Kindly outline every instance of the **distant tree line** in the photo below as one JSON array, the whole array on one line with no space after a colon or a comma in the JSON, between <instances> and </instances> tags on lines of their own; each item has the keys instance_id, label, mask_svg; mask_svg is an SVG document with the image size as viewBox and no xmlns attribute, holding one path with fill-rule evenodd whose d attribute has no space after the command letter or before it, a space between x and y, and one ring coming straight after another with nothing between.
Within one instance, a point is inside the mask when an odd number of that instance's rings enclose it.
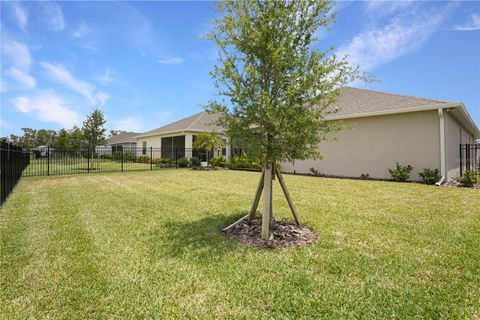
<instances>
[{"instance_id":1,"label":"distant tree line","mask_svg":"<svg viewBox=\"0 0 480 320\"><path fill-rule=\"evenodd\" d=\"M96 108L93 112L86 117L81 128L75 126L71 129L67 129L63 128L58 131L47 129L42 129L22 128L23 134L19 136L12 134L8 137L1 138L6 140L27 150L31 150L41 146L47 146L59 149L75 149L98 146L106 144L106 134L107 130L105 126L106 121L102 111ZM120 131L110 130L110 136L120 133Z\"/></svg>"}]
</instances>

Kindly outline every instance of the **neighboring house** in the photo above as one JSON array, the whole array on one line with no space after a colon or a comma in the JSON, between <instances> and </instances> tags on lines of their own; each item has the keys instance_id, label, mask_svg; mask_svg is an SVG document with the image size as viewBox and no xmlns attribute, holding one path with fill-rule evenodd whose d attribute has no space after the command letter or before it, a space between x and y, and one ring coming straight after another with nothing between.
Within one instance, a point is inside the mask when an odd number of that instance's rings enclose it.
<instances>
[{"instance_id":1,"label":"neighboring house","mask_svg":"<svg viewBox=\"0 0 480 320\"><path fill-rule=\"evenodd\" d=\"M319 147L323 160L299 160L294 163L282 163L282 172L309 173L311 167L323 174L335 176L356 177L367 173L373 178L390 179L387 169L395 167L395 162L405 165L411 164L414 168L411 176L411 180L419 180L418 172L426 168L438 168L445 180L460 176L459 144L474 143L480 136L480 131L471 118L463 104L346 87L332 108L339 111L327 116L328 121L342 121L348 128L329 136L335 140L322 142ZM219 116L203 112L137 136L138 145L145 149L151 146L162 149L162 154L172 152L173 148L185 150L184 156L188 157L192 155L191 150L195 135L203 131L215 131L221 133L222 128L212 124ZM225 136L226 146L223 152L228 160L232 150Z\"/></svg>"},{"instance_id":2,"label":"neighboring house","mask_svg":"<svg viewBox=\"0 0 480 320\"><path fill-rule=\"evenodd\" d=\"M215 150L214 154L222 154L228 160L230 157L230 146L228 142L228 138L222 133L223 128L216 125L215 122L219 118L219 114L212 114L205 112L201 112L188 117L147 132L137 135L136 140L139 148L142 148L142 154L147 155L149 147L157 148L161 148L161 157L175 157L179 158L184 157L190 158L193 156L199 157L201 161L205 161L206 155L193 149L193 143L198 133L203 132L216 132L220 134L224 141L224 148L221 150Z\"/></svg>"},{"instance_id":3,"label":"neighboring house","mask_svg":"<svg viewBox=\"0 0 480 320\"><path fill-rule=\"evenodd\" d=\"M114 152L120 152L125 149L127 149L133 152L137 147L137 141L135 140L135 136L140 135L138 134L140 133L123 131L119 133L115 135L114 135L107 139L107 145L111 147L111 151Z\"/></svg>"}]
</instances>

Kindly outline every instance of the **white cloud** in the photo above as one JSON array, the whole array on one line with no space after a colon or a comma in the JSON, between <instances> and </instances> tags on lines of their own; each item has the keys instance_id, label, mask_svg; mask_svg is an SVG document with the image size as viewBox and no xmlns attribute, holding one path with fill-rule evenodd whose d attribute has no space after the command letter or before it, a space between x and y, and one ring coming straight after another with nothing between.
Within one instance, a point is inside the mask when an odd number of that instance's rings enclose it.
<instances>
[{"instance_id":1,"label":"white cloud","mask_svg":"<svg viewBox=\"0 0 480 320\"><path fill-rule=\"evenodd\" d=\"M47 92L38 92L35 96L31 97L25 96L20 96L13 99L12 102L18 111L25 113L34 113L38 118L40 120L44 122L50 122L59 124L64 127L69 128L78 123L79 116L77 112L69 108L62 98L54 94Z\"/></svg>"},{"instance_id":2,"label":"white cloud","mask_svg":"<svg viewBox=\"0 0 480 320\"><path fill-rule=\"evenodd\" d=\"M169 65L178 65L184 62L184 61L182 58L174 56L170 56L163 59L159 59L158 62L159 63Z\"/></svg>"},{"instance_id":3,"label":"white cloud","mask_svg":"<svg viewBox=\"0 0 480 320\"><path fill-rule=\"evenodd\" d=\"M100 106L102 106L107 102L110 97L109 95L103 92L97 92L95 95L95 99Z\"/></svg>"},{"instance_id":4,"label":"white cloud","mask_svg":"<svg viewBox=\"0 0 480 320\"><path fill-rule=\"evenodd\" d=\"M110 121L112 130L133 131L142 131L144 130L143 126L143 122L140 118L136 117L128 117Z\"/></svg>"},{"instance_id":5,"label":"white cloud","mask_svg":"<svg viewBox=\"0 0 480 320\"><path fill-rule=\"evenodd\" d=\"M89 27L83 22L72 32L72 36L75 38L83 38L91 31Z\"/></svg>"},{"instance_id":6,"label":"white cloud","mask_svg":"<svg viewBox=\"0 0 480 320\"><path fill-rule=\"evenodd\" d=\"M8 76L15 80L26 89L31 89L35 88L36 84L36 79L31 76L27 73L17 68L12 68L8 70L7 69L6 73Z\"/></svg>"},{"instance_id":7,"label":"white cloud","mask_svg":"<svg viewBox=\"0 0 480 320\"><path fill-rule=\"evenodd\" d=\"M356 36L347 44L340 47L337 52L337 56L341 56L347 55L350 62L360 66L361 69L365 71L373 70L377 66L390 62L404 55L412 52L418 49L437 31L449 12L450 7L448 5L446 8L434 11L428 11L412 14L398 16L392 20L388 25L361 33Z\"/></svg>"},{"instance_id":8,"label":"white cloud","mask_svg":"<svg viewBox=\"0 0 480 320\"><path fill-rule=\"evenodd\" d=\"M28 47L23 43L15 41L5 41L5 43L2 43L2 52L5 56L5 65L9 66L8 70L5 73L6 75L14 80L25 89L31 89L35 88L36 84L36 80L29 74L30 67L32 63L32 59Z\"/></svg>"},{"instance_id":9,"label":"white cloud","mask_svg":"<svg viewBox=\"0 0 480 320\"><path fill-rule=\"evenodd\" d=\"M46 62L40 62L40 64L47 72L47 74L51 80L57 83L61 84L75 92L78 93L86 98L93 104L100 104L101 107L108 99L110 97L105 93L96 91L94 86L82 80L76 78L62 65L58 64L54 64Z\"/></svg>"},{"instance_id":10,"label":"white cloud","mask_svg":"<svg viewBox=\"0 0 480 320\"><path fill-rule=\"evenodd\" d=\"M383 16L391 14L405 9L415 2L411 0L394 0L392 1L369 1L365 2L366 7L365 11L370 14L377 16Z\"/></svg>"},{"instance_id":11,"label":"white cloud","mask_svg":"<svg viewBox=\"0 0 480 320\"><path fill-rule=\"evenodd\" d=\"M12 1L12 6L13 12L19 28L25 31L28 23L28 16L26 11L24 7L19 4L21 3L13 2Z\"/></svg>"},{"instance_id":12,"label":"white cloud","mask_svg":"<svg viewBox=\"0 0 480 320\"><path fill-rule=\"evenodd\" d=\"M43 17L50 28L54 31L63 31L65 28L65 22L62 10L60 6L56 3L51 1L42 1L40 3L43 9L44 17Z\"/></svg>"},{"instance_id":13,"label":"white cloud","mask_svg":"<svg viewBox=\"0 0 480 320\"><path fill-rule=\"evenodd\" d=\"M30 67L32 63L32 59L28 47L23 43L16 41L7 41L4 43L2 43L2 49L3 53L7 55L9 59L10 64L14 67L24 70Z\"/></svg>"},{"instance_id":14,"label":"white cloud","mask_svg":"<svg viewBox=\"0 0 480 320\"><path fill-rule=\"evenodd\" d=\"M3 93L8 91L8 87L3 78L2 80L0 77L0 93Z\"/></svg>"},{"instance_id":15,"label":"white cloud","mask_svg":"<svg viewBox=\"0 0 480 320\"><path fill-rule=\"evenodd\" d=\"M107 68L104 72L96 76L95 78L99 83L103 85L107 85L111 83L116 82L119 80L119 76L118 76L117 72L110 70L112 69Z\"/></svg>"},{"instance_id":16,"label":"white cloud","mask_svg":"<svg viewBox=\"0 0 480 320\"><path fill-rule=\"evenodd\" d=\"M475 13L472 13L469 18L464 24L454 27L454 30L461 31L467 31L480 30L480 12L479 14Z\"/></svg>"}]
</instances>

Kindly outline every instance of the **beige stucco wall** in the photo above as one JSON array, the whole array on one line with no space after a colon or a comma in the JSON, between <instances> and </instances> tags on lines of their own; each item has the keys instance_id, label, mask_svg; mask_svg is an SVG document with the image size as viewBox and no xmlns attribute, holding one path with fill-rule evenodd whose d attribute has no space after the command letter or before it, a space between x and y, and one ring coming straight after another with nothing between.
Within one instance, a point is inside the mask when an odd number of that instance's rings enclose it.
<instances>
[{"instance_id":1,"label":"beige stucco wall","mask_svg":"<svg viewBox=\"0 0 480 320\"><path fill-rule=\"evenodd\" d=\"M459 145L462 144L474 143L475 140L472 134L460 124L450 112L444 112L445 124L445 141L446 165L447 179L451 179L460 176L460 162Z\"/></svg>"},{"instance_id":2,"label":"beige stucco wall","mask_svg":"<svg viewBox=\"0 0 480 320\"><path fill-rule=\"evenodd\" d=\"M411 164L414 168L411 176L411 180L419 180L418 172L426 168L440 168L440 158L439 119L437 110L417 112L351 119L343 122L352 127L335 134L338 141L322 142L319 147L324 160L311 160L297 161L293 164L286 163L282 164L282 170L287 172L310 173L310 167L315 168L322 174L351 177L358 177L363 173L367 173L373 178L390 178L387 168L394 168L396 160L403 165Z\"/></svg>"}]
</instances>

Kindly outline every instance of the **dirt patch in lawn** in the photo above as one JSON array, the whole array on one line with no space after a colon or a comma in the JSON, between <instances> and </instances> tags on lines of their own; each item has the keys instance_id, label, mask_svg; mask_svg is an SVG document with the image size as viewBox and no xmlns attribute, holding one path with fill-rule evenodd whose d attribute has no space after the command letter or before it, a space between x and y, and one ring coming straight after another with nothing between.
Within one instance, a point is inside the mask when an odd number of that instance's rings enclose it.
<instances>
[{"instance_id":1,"label":"dirt patch in lawn","mask_svg":"<svg viewBox=\"0 0 480 320\"><path fill-rule=\"evenodd\" d=\"M302 246L314 242L317 238L316 232L311 228L305 225L299 226L290 222L282 220L274 220L269 241L261 239L261 233L262 219L257 219L252 221L244 220L226 230L222 230L222 234L231 239L235 240L253 247L276 248L285 248Z\"/></svg>"}]
</instances>

